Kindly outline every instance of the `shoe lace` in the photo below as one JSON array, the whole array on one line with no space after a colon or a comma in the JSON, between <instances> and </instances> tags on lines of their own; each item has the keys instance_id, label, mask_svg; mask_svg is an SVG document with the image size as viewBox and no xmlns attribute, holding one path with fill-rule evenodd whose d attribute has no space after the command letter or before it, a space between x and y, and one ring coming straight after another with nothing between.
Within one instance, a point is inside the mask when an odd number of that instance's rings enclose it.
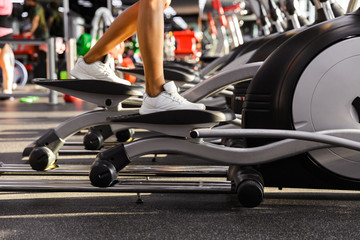
<instances>
[{"instance_id":1,"label":"shoe lace","mask_svg":"<svg viewBox=\"0 0 360 240\"><path fill-rule=\"evenodd\" d=\"M108 65L104 64L104 65L101 69L100 67L100 72L107 76L111 76L111 75L115 74Z\"/></svg>"},{"instance_id":2,"label":"shoe lace","mask_svg":"<svg viewBox=\"0 0 360 240\"><path fill-rule=\"evenodd\" d=\"M170 92L169 94L173 100L179 102L179 103L183 103L186 102L186 99L184 98L176 92Z\"/></svg>"}]
</instances>

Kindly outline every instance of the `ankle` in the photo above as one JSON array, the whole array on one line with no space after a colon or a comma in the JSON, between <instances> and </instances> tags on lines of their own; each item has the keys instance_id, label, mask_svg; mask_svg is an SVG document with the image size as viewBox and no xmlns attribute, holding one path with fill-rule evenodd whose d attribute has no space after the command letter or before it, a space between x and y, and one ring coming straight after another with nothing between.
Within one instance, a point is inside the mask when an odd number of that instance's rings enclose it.
<instances>
[{"instance_id":1,"label":"ankle","mask_svg":"<svg viewBox=\"0 0 360 240\"><path fill-rule=\"evenodd\" d=\"M91 64L97 61L100 61L104 63L104 58L105 60L106 55L99 58L93 58L87 55L86 54L83 58L84 62L87 64Z\"/></svg>"},{"instance_id":2,"label":"ankle","mask_svg":"<svg viewBox=\"0 0 360 240\"><path fill-rule=\"evenodd\" d=\"M157 87L155 86L147 86L146 88L146 92L149 97L156 97L164 91L165 91L163 87L163 85Z\"/></svg>"},{"instance_id":3,"label":"ankle","mask_svg":"<svg viewBox=\"0 0 360 240\"><path fill-rule=\"evenodd\" d=\"M146 92L148 96L153 98L158 96L163 90L161 91L150 91L146 90Z\"/></svg>"},{"instance_id":4,"label":"ankle","mask_svg":"<svg viewBox=\"0 0 360 240\"><path fill-rule=\"evenodd\" d=\"M165 91L164 87L163 86L165 85L165 81L162 76L162 78L160 79L156 79L158 80L152 81L147 79L145 83L146 87L145 87L147 95L150 97L157 97L161 92Z\"/></svg>"}]
</instances>

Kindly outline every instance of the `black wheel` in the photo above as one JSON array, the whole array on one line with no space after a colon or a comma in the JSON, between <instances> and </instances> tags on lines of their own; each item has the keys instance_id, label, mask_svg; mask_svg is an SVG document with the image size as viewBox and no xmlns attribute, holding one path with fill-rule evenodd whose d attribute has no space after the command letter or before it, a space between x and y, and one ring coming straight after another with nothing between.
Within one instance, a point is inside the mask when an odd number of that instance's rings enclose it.
<instances>
[{"instance_id":1,"label":"black wheel","mask_svg":"<svg viewBox=\"0 0 360 240\"><path fill-rule=\"evenodd\" d=\"M236 193L239 201L244 207L248 207L250 208L258 206L262 201L264 197L264 181L261 173L254 169L249 167L244 168L239 166L230 166L228 172L227 176L228 180L232 181L234 185L234 190Z\"/></svg>"},{"instance_id":2,"label":"black wheel","mask_svg":"<svg viewBox=\"0 0 360 240\"><path fill-rule=\"evenodd\" d=\"M97 155L96 159L91 168L90 175L90 180L93 186L102 187L107 187L113 185L116 181L117 177L117 173L122 169L126 167L130 162L126 152L123 143L117 146L101 152Z\"/></svg>"},{"instance_id":3,"label":"black wheel","mask_svg":"<svg viewBox=\"0 0 360 240\"><path fill-rule=\"evenodd\" d=\"M120 131L119 131L115 133L118 142L125 142L129 140L134 134L134 129L128 129Z\"/></svg>"},{"instance_id":4,"label":"black wheel","mask_svg":"<svg viewBox=\"0 0 360 240\"><path fill-rule=\"evenodd\" d=\"M106 187L110 186L116 181L117 177L117 171L114 165L108 161L104 160L99 160L94 162L91 168L90 174L89 177L92 185L98 187Z\"/></svg>"},{"instance_id":5,"label":"black wheel","mask_svg":"<svg viewBox=\"0 0 360 240\"><path fill-rule=\"evenodd\" d=\"M30 154L29 158L29 162L32 168L33 169L39 171L49 170L55 166L56 159L56 155L53 152L53 151L46 147L38 147L40 148L35 148Z\"/></svg>"},{"instance_id":6,"label":"black wheel","mask_svg":"<svg viewBox=\"0 0 360 240\"><path fill-rule=\"evenodd\" d=\"M104 139L102 134L98 131L89 131L84 137L83 142L85 149L90 150L98 150L102 148L104 144Z\"/></svg>"},{"instance_id":7,"label":"black wheel","mask_svg":"<svg viewBox=\"0 0 360 240\"><path fill-rule=\"evenodd\" d=\"M237 196L240 203L245 207L252 208L258 206L262 201L264 196L264 192L263 187L260 183L254 180L246 180L239 184L237 188Z\"/></svg>"}]
</instances>

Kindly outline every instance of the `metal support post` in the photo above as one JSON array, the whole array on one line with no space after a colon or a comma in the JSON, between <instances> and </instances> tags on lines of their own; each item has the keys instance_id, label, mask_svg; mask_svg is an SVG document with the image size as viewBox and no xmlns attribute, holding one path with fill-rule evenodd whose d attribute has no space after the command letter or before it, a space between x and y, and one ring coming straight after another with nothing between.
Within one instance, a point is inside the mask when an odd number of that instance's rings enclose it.
<instances>
[{"instance_id":1,"label":"metal support post","mask_svg":"<svg viewBox=\"0 0 360 240\"><path fill-rule=\"evenodd\" d=\"M75 38L71 38L66 41L66 55L67 71L69 80L71 78L73 78L70 75L70 70L74 67L77 57L77 51L76 40Z\"/></svg>"},{"instance_id":2,"label":"metal support post","mask_svg":"<svg viewBox=\"0 0 360 240\"><path fill-rule=\"evenodd\" d=\"M52 38L47 39L47 78L50 79L57 79L56 68L56 59L55 42L55 38L51 37ZM49 103L52 104L58 104L58 94L56 91L52 90L50 90L49 97Z\"/></svg>"}]
</instances>

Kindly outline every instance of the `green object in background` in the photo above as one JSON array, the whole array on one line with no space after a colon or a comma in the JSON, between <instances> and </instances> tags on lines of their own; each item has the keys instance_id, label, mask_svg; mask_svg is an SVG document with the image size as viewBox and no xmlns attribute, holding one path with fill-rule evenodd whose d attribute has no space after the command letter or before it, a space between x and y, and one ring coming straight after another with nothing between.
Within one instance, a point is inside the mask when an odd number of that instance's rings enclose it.
<instances>
[{"instance_id":1,"label":"green object in background","mask_svg":"<svg viewBox=\"0 0 360 240\"><path fill-rule=\"evenodd\" d=\"M35 102L39 100L39 97L37 96L26 96L28 97L24 97L20 98L20 102L27 103L31 103Z\"/></svg>"},{"instance_id":2,"label":"green object in background","mask_svg":"<svg viewBox=\"0 0 360 240\"><path fill-rule=\"evenodd\" d=\"M67 71L60 71L60 79L67 79L68 77Z\"/></svg>"},{"instance_id":3,"label":"green object in background","mask_svg":"<svg viewBox=\"0 0 360 240\"><path fill-rule=\"evenodd\" d=\"M92 40L91 34L85 33L83 33L79 38L77 41L77 55L79 56L83 56L90 50L91 46L91 38Z\"/></svg>"}]
</instances>

